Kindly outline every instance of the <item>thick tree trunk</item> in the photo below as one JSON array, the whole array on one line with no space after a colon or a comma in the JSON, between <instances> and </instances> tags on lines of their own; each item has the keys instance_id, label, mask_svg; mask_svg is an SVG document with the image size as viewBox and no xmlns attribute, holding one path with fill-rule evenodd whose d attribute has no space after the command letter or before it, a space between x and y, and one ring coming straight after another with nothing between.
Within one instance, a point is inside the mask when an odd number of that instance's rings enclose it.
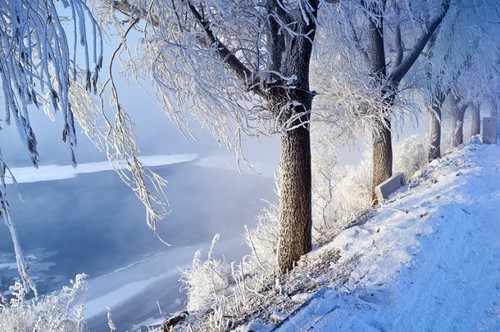
<instances>
[{"instance_id":1,"label":"thick tree trunk","mask_svg":"<svg viewBox=\"0 0 500 332\"><path fill-rule=\"evenodd\" d=\"M452 146L457 147L463 143L463 131L464 115L468 105L460 105L460 98L453 97L451 100L451 107L453 115L453 131Z\"/></svg>"},{"instance_id":2,"label":"thick tree trunk","mask_svg":"<svg viewBox=\"0 0 500 332\"><path fill-rule=\"evenodd\" d=\"M440 147L441 143L441 118L442 120L441 111L441 105L433 105L430 114L430 129L429 127L430 145L428 155L428 161L430 162L436 159L441 157L441 151Z\"/></svg>"},{"instance_id":3,"label":"thick tree trunk","mask_svg":"<svg viewBox=\"0 0 500 332\"><path fill-rule=\"evenodd\" d=\"M373 141L373 148L372 155L373 167L372 182L373 204L377 203L374 188L392 176L392 164L393 160L392 149L392 138L390 117L387 117L383 120L379 120L374 123L376 127L373 131L372 137Z\"/></svg>"},{"instance_id":4,"label":"thick tree trunk","mask_svg":"<svg viewBox=\"0 0 500 332\"><path fill-rule=\"evenodd\" d=\"M311 167L310 136L309 129L304 126L300 126L283 134L281 138L280 185L280 233L278 253L278 261L281 272L285 273L290 270L303 254L310 251L312 244L311 235L312 221L311 212L312 208L311 197Z\"/></svg>"},{"instance_id":5,"label":"thick tree trunk","mask_svg":"<svg viewBox=\"0 0 500 332\"><path fill-rule=\"evenodd\" d=\"M316 27L316 10L319 4L318 0L311 0L309 3L311 11L307 13L309 19L304 19L304 13L300 11L292 12L284 12L283 7L276 2L272 1L268 2L268 9L270 14L270 33L268 37L271 51L272 65L269 72L278 73L267 87L269 93L268 98L270 109L279 117L277 121L284 130L281 139L280 185L280 230L278 250L278 263L280 272L285 273L293 268L302 255L310 251L312 247L311 156L310 143L309 122L313 96L309 86L309 64ZM289 28L294 28L295 33L289 33L281 25L291 19ZM283 78L295 77L293 84Z\"/></svg>"},{"instance_id":6,"label":"thick tree trunk","mask_svg":"<svg viewBox=\"0 0 500 332\"><path fill-rule=\"evenodd\" d=\"M471 114L471 136L479 135L480 133L480 110L479 105L475 104L471 104L470 106Z\"/></svg>"}]
</instances>

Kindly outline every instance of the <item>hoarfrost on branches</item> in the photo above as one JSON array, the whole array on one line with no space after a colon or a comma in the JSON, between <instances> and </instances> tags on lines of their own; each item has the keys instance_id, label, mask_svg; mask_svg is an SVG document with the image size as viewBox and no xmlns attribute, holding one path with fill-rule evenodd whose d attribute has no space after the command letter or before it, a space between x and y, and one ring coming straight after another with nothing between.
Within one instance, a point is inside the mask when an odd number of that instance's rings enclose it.
<instances>
[{"instance_id":1,"label":"hoarfrost on branches","mask_svg":"<svg viewBox=\"0 0 500 332\"><path fill-rule=\"evenodd\" d=\"M169 117L184 131L191 135L190 124L194 119L211 132L218 142L241 157L240 145L243 132L250 135L266 134L293 128L290 124L301 115L291 116L285 124L277 121L290 105L282 105L282 109L274 113L267 105L272 90L277 88L294 89L297 78L283 76L269 51L269 23L272 12L269 7L273 1L220 1L216 0L204 1L120 1L103 0L94 2L95 14L124 35L123 23L141 19L146 23L141 26L143 36L136 48L139 56L124 62L124 68L132 69L137 78L152 76L158 88L158 101ZM289 15L290 22L278 22L283 33L297 34L292 28L294 15L302 15L311 10L305 1L277 1Z\"/></svg>"},{"instance_id":2,"label":"hoarfrost on branches","mask_svg":"<svg viewBox=\"0 0 500 332\"><path fill-rule=\"evenodd\" d=\"M62 1L63 8L58 7L54 1L31 0L5 1L0 4L2 22L0 26L0 42L2 46L0 53L0 64L3 96L5 103L5 111L4 120L7 125L14 119L22 140L29 153L32 163L37 167L38 157L36 138L30 122L28 111L30 106L51 108L55 112L61 112L64 118L63 131L63 139L70 147L73 163L76 163L74 156L73 149L77 142L71 104L67 98L71 79L76 79L80 63L84 62L85 88L89 91L96 88L98 73L102 65L102 42L100 29L83 0L68 0ZM63 19L58 13L64 9L70 13L73 23L73 50L70 52L67 33L63 25ZM83 59L78 58L77 54L82 54ZM79 47L84 52L76 52ZM88 35L92 37L89 44Z\"/></svg>"},{"instance_id":3,"label":"hoarfrost on branches","mask_svg":"<svg viewBox=\"0 0 500 332\"><path fill-rule=\"evenodd\" d=\"M103 105L98 106L90 93L100 92L103 104L107 91L98 82L103 60L101 30L85 0L46 1L39 0L5 1L0 3L1 22L0 27L0 42L3 46L0 51L0 67L5 109L4 121L8 126L13 118L25 147L34 166L38 165L37 141L29 117L30 109L41 108L53 120L57 112L63 115L63 139L69 146L73 165L77 166L73 149L77 146L75 121L79 123L85 133L98 148L105 151L113 167L146 207L146 216L149 227L155 231L157 221L167 214L167 204L163 190L166 182L140 162L137 157L138 148L134 140L133 124L125 111L118 104L115 112L110 114ZM9 169L0 154L1 169L0 212L10 231L14 245L19 272L25 287L35 289L28 273L28 264L20 247L16 229L11 218L4 178ZM113 81L111 94L117 94ZM64 14L70 16L68 21Z\"/></svg>"}]
</instances>

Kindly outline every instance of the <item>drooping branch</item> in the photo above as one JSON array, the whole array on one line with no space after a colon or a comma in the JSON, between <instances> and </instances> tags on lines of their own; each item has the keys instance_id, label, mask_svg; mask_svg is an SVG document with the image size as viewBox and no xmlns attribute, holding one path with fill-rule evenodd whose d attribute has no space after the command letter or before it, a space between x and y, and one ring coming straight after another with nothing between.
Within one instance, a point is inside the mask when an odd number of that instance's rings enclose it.
<instances>
[{"instance_id":1,"label":"drooping branch","mask_svg":"<svg viewBox=\"0 0 500 332\"><path fill-rule=\"evenodd\" d=\"M67 142L74 166L77 166L73 150L77 143L75 124L73 116L74 106L69 99L69 92L76 79L80 66L84 68L84 87L85 93L95 90L99 72L102 66L102 39L100 29L84 0L70 0L62 1L62 5L70 11L73 23L73 47L71 52L69 39L67 34L70 30L63 27L63 19L59 14L60 9L53 0L8 0L0 2L1 21L0 32L0 77L5 105L5 118L0 119L9 126L13 117L24 146L33 165L37 168L38 162L37 143L34 130L31 124L29 114L32 108L44 107L47 114L62 113L63 121L63 141ZM28 262L21 249L16 229L10 214L5 179L8 168L0 152L0 215L9 229L14 248L19 274L26 290L33 289L36 295L36 288L28 273Z\"/></svg>"}]
</instances>

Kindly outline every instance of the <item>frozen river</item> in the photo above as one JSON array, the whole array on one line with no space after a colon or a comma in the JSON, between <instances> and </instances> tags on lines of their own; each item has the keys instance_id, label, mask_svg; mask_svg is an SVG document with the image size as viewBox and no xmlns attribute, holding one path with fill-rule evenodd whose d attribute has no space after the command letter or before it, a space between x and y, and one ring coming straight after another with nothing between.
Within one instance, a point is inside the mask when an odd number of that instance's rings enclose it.
<instances>
[{"instance_id":1,"label":"frozen river","mask_svg":"<svg viewBox=\"0 0 500 332\"><path fill-rule=\"evenodd\" d=\"M13 218L17 224L23 249L30 258L31 273L36 280L40 294L58 289L77 274L83 272L87 274L90 287L87 299L86 313L89 326L93 331L100 331L106 328L104 314L107 303L112 308L114 321L119 331L127 330L153 316L159 317L158 305L165 314L181 308L185 299L179 289L181 285L178 281L180 268L188 267L195 251L207 247L215 233L221 232L219 251L231 259L237 259L248 251L242 243L243 225L254 223L254 216L265 204L261 199L274 200L274 182L272 178L254 174L247 174L243 177L234 171L220 168L197 166L215 163L193 160L187 162L154 167L156 171L168 180L167 193L172 211L171 215L158 226L158 234L173 246L167 247L154 237L146 225L144 209L131 191L113 171L91 169L74 177L61 176L59 180L39 179L34 182L21 183L20 188L25 204L15 197L15 186L9 185L9 192ZM4 226L0 234L0 287L4 291L16 276L13 252L7 230Z\"/></svg>"}]
</instances>

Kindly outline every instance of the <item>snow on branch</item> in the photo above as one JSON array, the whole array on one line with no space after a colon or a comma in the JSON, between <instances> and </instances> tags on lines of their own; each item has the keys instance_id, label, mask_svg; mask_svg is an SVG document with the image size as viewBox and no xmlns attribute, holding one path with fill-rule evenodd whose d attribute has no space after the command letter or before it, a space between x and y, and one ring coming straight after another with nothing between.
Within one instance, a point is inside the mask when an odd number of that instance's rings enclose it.
<instances>
[{"instance_id":1,"label":"snow on branch","mask_svg":"<svg viewBox=\"0 0 500 332\"><path fill-rule=\"evenodd\" d=\"M64 120L63 140L67 142L72 153L73 162L75 163L73 149L77 142L71 106L67 96L72 72L74 77L83 61L86 74L86 89L90 91L97 84L98 72L102 65L102 56L101 31L84 1L78 0L62 0L62 6L51 1L33 0L23 0L21 1L1 1L0 6L1 21L0 26L0 66L3 95L5 103L5 122L8 126L13 118L33 165L37 167L38 157L36 138L29 119L28 109L31 105L49 107L55 112L62 112ZM73 22L73 52L69 51L70 37L66 34L70 29L63 25L64 19L58 12L68 12ZM84 52L76 52L79 47ZM89 35L91 40L89 45Z\"/></svg>"},{"instance_id":2,"label":"snow on branch","mask_svg":"<svg viewBox=\"0 0 500 332\"><path fill-rule=\"evenodd\" d=\"M476 102L491 95L497 95L499 81L498 76L500 69L498 59L500 52L500 25L494 21L500 8L500 3L484 0L475 1L473 7L469 1L461 0L454 2L442 24L433 37L432 45L425 53L422 63L418 69L417 75L426 75L421 80L423 86L427 88L430 100L437 99L444 99L450 92L455 95L460 95L465 102Z\"/></svg>"}]
</instances>

